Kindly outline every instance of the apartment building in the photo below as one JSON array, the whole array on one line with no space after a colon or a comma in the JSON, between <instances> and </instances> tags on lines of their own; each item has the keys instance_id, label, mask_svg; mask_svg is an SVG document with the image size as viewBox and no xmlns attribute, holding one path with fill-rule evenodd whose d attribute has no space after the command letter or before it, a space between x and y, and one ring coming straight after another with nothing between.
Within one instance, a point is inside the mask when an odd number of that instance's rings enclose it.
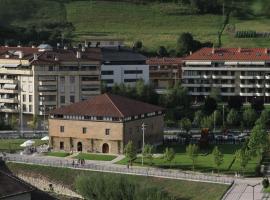
<instances>
[{"instance_id":1,"label":"apartment building","mask_svg":"<svg viewBox=\"0 0 270 200\"><path fill-rule=\"evenodd\" d=\"M150 82L149 81L149 66L146 62L146 57L139 53L130 49L122 47L115 48L102 48L102 55L103 59L101 69L101 79L105 84L107 88L111 88L114 84L118 84L123 83L127 85L134 86L136 82L141 79L146 83Z\"/></svg>"},{"instance_id":2,"label":"apartment building","mask_svg":"<svg viewBox=\"0 0 270 200\"><path fill-rule=\"evenodd\" d=\"M181 80L181 76L182 72L181 73L182 58L175 58L165 57L161 58L155 57L151 57L153 58L148 58L146 62L149 66L149 76L150 82L154 87L155 88L157 93L161 94L165 93L167 88L171 87Z\"/></svg>"},{"instance_id":3,"label":"apartment building","mask_svg":"<svg viewBox=\"0 0 270 200\"><path fill-rule=\"evenodd\" d=\"M141 149L143 140L142 127L143 122L145 126L144 135L145 143L150 144L160 144L163 140L164 114L164 109L157 106L115 95L105 93L91 98L90 99L59 108L50 112L49 123L50 146L56 151L64 151L68 152L73 151L77 151L101 153L120 154L124 154L124 147L129 141L133 141L133 143L138 150Z\"/></svg>"},{"instance_id":4,"label":"apartment building","mask_svg":"<svg viewBox=\"0 0 270 200\"><path fill-rule=\"evenodd\" d=\"M254 98L262 98L265 103L270 103L270 49L266 48L202 48L183 59L182 76L182 85L188 88L190 95L192 95L195 101L203 100L204 97L210 94L212 88L219 88L221 96L225 102L229 97L238 95L241 96L244 102L249 102Z\"/></svg>"},{"instance_id":5,"label":"apartment building","mask_svg":"<svg viewBox=\"0 0 270 200\"><path fill-rule=\"evenodd\" d=\"M10 120L11 115L17 115L22 112L24 127L30 121L33 115L46 115L50 110L72 103L89 98L91 96L100 94L100 76L101 54L100 49L96 48L68 49L54 49L49 45L41 45L38 47L0 47L0 113L5 120Z\"/></svg>"}]
</instances>

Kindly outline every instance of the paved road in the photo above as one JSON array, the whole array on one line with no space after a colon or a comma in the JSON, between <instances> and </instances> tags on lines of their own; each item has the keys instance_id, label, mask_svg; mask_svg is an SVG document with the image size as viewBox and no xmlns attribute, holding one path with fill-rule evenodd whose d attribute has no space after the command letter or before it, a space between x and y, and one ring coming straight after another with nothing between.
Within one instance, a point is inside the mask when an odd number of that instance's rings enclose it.
<instances>
[{"instance_id":1,"label":"paved road","mask_svg":"<svg viewBox=\"0 0 270 200\"><path fill-rule=\"evenodd\" d=\"M14 154L7 154L7 159L10 161L27 163L44 165L60 167L65 167L76 168L81 169L116 173L129 174L158 177L185 180L194 181L215 183L224 184L231 184L234 180L234 184L223 198L223 200L253 200L253 188L248 185L260 184L255 187L254 192L254 200L264 200L268 199L270 200L269 195L262 193L263 189L261 184L262 178L238 178L222 175L224 176L217 176L212 174L208 174L198 173L176 170L170 170L155 168L151 168L135 166L131 168L127 168L127 166L123 165L113 164L113 162L117 162L123 158L123 156L118 157L112 161L93 161L87 160L85 165L73 165L73 159L69 157L70 158L61 158L45 156L36 155L30 156Z\"/></svg>"}]
</instances>

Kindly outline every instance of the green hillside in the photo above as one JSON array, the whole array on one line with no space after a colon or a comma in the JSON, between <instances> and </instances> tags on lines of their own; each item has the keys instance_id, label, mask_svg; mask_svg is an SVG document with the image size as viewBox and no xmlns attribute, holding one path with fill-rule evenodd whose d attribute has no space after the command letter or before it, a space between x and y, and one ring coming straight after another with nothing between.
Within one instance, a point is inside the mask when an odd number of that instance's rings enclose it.
<instances>
[{"instance_id":1,"label":"green hillside","mask_svg":"<svg viewBox=\"0 0 270 200\"><path fill-rule=\"evenodd\" d=\"M140 39L148 50L155 50L162 45L170 49L175 48L177 38L181 33L186 32L192 33L195 39L204 42L210 41L217 44L217 34L222 25L223 19L221 15L206 14L202 15L196 15L192 14L192 8L184 6L180 4L166 3L137 4L121 2L103 1L83 1L37 0L20 0L25 2L34 1L32 6L36 7L35 11L30 15L23 18L16 17L11 23L18 26L27 26L35 24L40 24L40 22L63 21L71 22L75 28L73 35L74 41L84 41L84 39L94 37L124 38L127 43L131 45L135 41ZM249 5L253 14L244 18L230 17L229 27L234 27L234 29L244 31L251 30L263 32L270 32L269 19L259 14L262 7L259 1L255 1L255 4ZM236 38L225 29L222 39L223 46L261 47L270 46L270 38L251 38L245 39ZM2 3L6 0L0 0L0 8Z\"/></svg>"}]
</instances>

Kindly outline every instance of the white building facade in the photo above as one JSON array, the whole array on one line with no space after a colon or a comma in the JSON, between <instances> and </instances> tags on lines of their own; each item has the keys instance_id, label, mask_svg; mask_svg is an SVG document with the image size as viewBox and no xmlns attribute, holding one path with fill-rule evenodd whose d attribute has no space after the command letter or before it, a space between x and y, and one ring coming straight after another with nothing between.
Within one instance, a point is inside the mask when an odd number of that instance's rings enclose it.
<instances>
[{"instance_id":1,"label":"white building facade","mask_svg":"<svg viewBox=\"0 0 270 200\"><path fill-rule=\"evenodd\" d=\"M103 58L103 62L101 66L101 79L107 88L111 88L115 84L119 84L124 83L125 85L134 86L138 80L142 80L146 83L149 83L149 65L146 64L146 57L136 52L130 50L108 49L103 49L102 52Z\"/></svg>"},{"instance_id":2,"label":"white building facade","mask_svg":"<svg viewBox=\"0 0 270 200\"><path fill-rule=\"evenodd\" d=\"M224 48L220 49L208 48L204 48L184 58L182 70L182 85L188 89L190 95L193 97L194 101L201 101L210 94L213 88L217 88L220 92L221 97L224 101L233 96L238 96L242 97L243 102L250 102L255 98L260 98L266 103L270 103L270 51L266 48Z\"/></svg>"}]
</instances>

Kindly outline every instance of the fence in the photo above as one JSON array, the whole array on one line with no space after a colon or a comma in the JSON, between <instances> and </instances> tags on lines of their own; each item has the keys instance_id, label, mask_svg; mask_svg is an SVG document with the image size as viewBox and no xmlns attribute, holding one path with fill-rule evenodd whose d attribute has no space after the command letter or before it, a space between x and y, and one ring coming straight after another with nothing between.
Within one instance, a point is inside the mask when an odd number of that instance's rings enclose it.
<instances>
[{"instance_id":1,"label":"fence","mask_svg":"<svg viewBox=\"0 0 270 200\"><path fill-rule=\"evenodd\" d=\"M73 160L66 160L54 158L47 159L44 157L30 157L18 155L12 155L11 154L4 156L4 161L17 162L49 166L56 167L64 167L89 170L95 171L115 173L135 175L147 176L164 178L175 179L195 181L201 182L205 182L225 184L230 184L234 181L232 177L222 176L217 176L209 174L186 172L178 170L170 170L157 168L137 167L128 167L121 165L116 165L105 163L107 164L86 163L82 165L78 164L75 164Z\"/></svg>"},{"instance_id":2,"label":"fence","mask_svg":"<svg viewBox=\"0 0 270 200\"><path fill-rule=\"evenodd\" d=\"M26 138L41 138L48 135L48 131L41 130L31 131L33 130L29 131L26 130L21 132L20 131L12 130L8 130L6 131L0 131L0 139L9 139Z\"/></svg>"}]
</instances>

